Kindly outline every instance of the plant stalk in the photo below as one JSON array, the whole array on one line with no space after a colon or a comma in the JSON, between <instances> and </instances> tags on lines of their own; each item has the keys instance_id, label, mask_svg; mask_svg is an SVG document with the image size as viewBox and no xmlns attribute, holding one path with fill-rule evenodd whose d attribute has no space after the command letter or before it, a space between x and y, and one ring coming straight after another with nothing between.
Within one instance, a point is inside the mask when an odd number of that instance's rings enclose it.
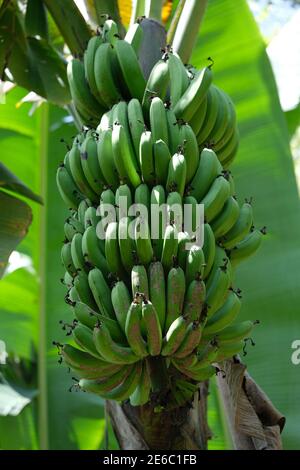
<instances>
[{"instance_id":1,"label":"plant stalk","mask_svg":"<svg viewBox=\"0 0 300 470\"><path fill-rule=\"evenodd\" d=\"M105 15L108 15L117 23L120 36L124 37L126 32L124 27L122 23L117 0L94 0L94 4L96 12L98 23L101 27L105 20Z\"/></svg>"},{"instance_id":2,"label":"plant stalk","mask_svg":"<svg viewBox=\"0 0 300 470\"><path fill-rule=\"evenodd\" d=\"M146 0L145 3L145 15L147 18L151 18L156 20L157 21L161 22L162 13L163 1L164 0Z\"/></svg>"},{"instance_id":3,"label":"plant stalk","mask_svg":"<svg viewBox=\"0 0 300 470\"><path fill-rule=\"evenodd\" d=\"M186 64L189 62L195 43L197 39L201 22L204 16L208 0L189 0L186 1L180 16L172 44L173 50L178 53L182 60Z\"/></svg>"}]
</instances>

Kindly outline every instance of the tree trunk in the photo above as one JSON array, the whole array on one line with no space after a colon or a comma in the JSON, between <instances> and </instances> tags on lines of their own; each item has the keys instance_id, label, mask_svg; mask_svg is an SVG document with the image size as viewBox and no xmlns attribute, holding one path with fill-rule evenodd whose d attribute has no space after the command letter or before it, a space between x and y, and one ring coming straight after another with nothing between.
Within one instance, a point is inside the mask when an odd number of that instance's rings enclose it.
<instances>
[{"instance_id":1,"label":"tree trunk","mask_svg":"<svg viewBox=\"0 0 300 470\"><path fill-rule=\"evenodd\" d=\"M209 382L199 383L199 391L195 394L193 402L190 406L179 408L170 412L155 412L153 404L139 407L133 407L127 402L120 405L115 402L107 401L106 406L108 414L120 448L124 450L206 450L208 441L212 436L207 421L207 398L209 391ZM285 423L285 418L274 406L265 394L246 371L246 367L241 362L238 357L220 364L221 370L218 374L218 384L235 450L282 450L281 433Z\"/></svg>"}]
</instances>

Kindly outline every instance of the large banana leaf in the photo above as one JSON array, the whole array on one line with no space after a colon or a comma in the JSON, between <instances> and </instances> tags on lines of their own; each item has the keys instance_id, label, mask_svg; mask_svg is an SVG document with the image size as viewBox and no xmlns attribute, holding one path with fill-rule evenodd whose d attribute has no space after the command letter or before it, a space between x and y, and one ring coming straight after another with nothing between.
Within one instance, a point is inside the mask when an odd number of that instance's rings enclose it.
<instances>
[{"instance_id":1,"label":"large banana leaf","mask_svg":"<svg viewBox=\"0 0 300 470\"><path fill-rule=\"evenodd\" d=\"M35 203L30 204L33 214L33 222L28 235L17 249L32 258L32 269L21 268L6 275L0 282L0 338L5 341L8 351L24 358L32 358L33 350L37 351L38 361L37 375L39 388L39 397L30 404L17 416L0 417L0 448L9 449L47 447L54 449L82 448L87 449L95 449L99 447L104 435L104 423L102 401L90 395L81 393L69 393L68 389L72 384L72 380L65 367L57 364L58 357L51 340L64 341L64 336L58 324L59 319L70 317L69 307L64 303L64 290L59 280L64 273L60 263L60 248L63 237L63 221L67 214L58 194L55 184L55 174L57 166L63 158L65 149L59 140L63 137L68 141L75 132L74 128L64 122L66 115L64 111L44 105L32 117L28 116L29 104L25 104L16 110L16 104L26 92L17 88L8 94L6 104L0 106L0 132L1 160L16 176L36 193L44 196L45 204L43 210Z\"/></svg>"},{"instance_id":2,"label":"large banana leaf","mask_svg":"<svg viewBox=\"0 0 300 470\"><path fill-rule=\"evenodd\" d=\"M239 201L248 196L254 196L255 224L259 227L267 225L268 234L259 253L239 268L235 282L243 291L242 319L260 319L261 323L254 332L255 348L249 346L246 358L250 373L271 398L276 406L286 415L287 423L283 435L285 449L299 448L299 430L300 410L298 404L300 389L300 379L299 368L291 363L292 341L300 338L300 319L299 315L300 295L300 213L299 200L289 146L289 137L283 112L280 107L275 81L260 33L245 0L210 0L192 60L196 66L202 65L210 55L215 61L214 70L216 83L232 96L237 109L241 139L241 146L233 168Z\"/></svg>"}]
</instances>

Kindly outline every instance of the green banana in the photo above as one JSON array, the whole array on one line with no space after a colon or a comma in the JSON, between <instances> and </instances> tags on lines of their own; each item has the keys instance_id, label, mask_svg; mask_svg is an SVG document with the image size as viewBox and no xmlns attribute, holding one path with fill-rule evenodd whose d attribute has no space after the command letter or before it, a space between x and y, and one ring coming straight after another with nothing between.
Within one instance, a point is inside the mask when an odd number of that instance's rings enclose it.
<instances>
[{"instance_id":1,"label":"green banana","mask_svg":"<svg viewBox=\"0 0 300 470\"><path fill-rule=\"evenodd\" d=\"M123 281L118 281L114 286L111 292L111 302L117 319L122 330L125 331L125 327L127 314L131 303L131 297L127 287Z\"/></svg>"},{"instance_id":2,"label":"green banana","mask_svg":"<svg viewBox=\"0 0 300 470\"><path fill-rule=\"evenodd\" d=\"M143 30L139 23L134 23L130 25L124 38L124 40L130 44L138 57L139 52L141 44L142 44L143 36Z\"/></svg>"},{"instance_id":3,"label":"green banana","mask_svg":"<svg viewBox=\"0 0 300 470\"><path fill-rule=\"evenodd\" d=\"M265 235L265 230L263 229L260 230L254 229L241 241L231 250L230 255L230 259L233 267L235 267L242 261L246 259L256 253L261 244L264 233Z\"/></svg>"},{"instance_id":4,"label":"green banana","mask_svg":"<svg viewBox=\"0 0 300 470\"><path fill-rule=\"evenodd\" d=\"M78 232L82 233L84 232L84 228L81 223L72 217L71 217L67 219L64 225L64 232L65 236L68 241L72 241L73 236ZM76 220L76 221L74 224L73 221Z\"/></svg>"},{"instance_id":5,"label":"green banana","mask_svg":"<svg viewBox=\"0 0 300 470\"><path fill-rule=\"evenodd\" d=\"M206 114L207 112L208 101L207 94L202 101L199 108L197 110L192 118L189 122L189 124L191 127L195 135L197 136L200 132L205 121Z\"/></svg>"},{"instance_id":6,"label":"green banana","mask_svg":"<svg viewBox=\"0 0 300 470\"><path fill-rule=\"evenodd\" d=\"M142 134L145 130L145 126L142 108L140 103L138 99L134 98L129 101L127 109L128 117L128 121L131 134L131 138L134 146L135 154L137 157L139 155L139 151L140 141Z\"/></svg>"},{"instance_id":7,"label":"green banana","mask_svg":"<svg viewBox=\"0 0 300 470\"><path fill-rule=\"evenodd\" d=\"M75 106L80 108L92 118L99 120L104 112L104 109L92 94L86 81L85 76L84 66L82 62L78 59L74 59L68 63L67 70L68 79L70 87L71 95L74 102Z\"/></svg>"},{"instance_id":8,"label":"green banana","mask_svg":"<svg viewBox=\"0 0 300 470\"><path fill-rule=\"evenodd\" d=\"M187 167L187 163L183 154L179 153L175 153L172 157L169 164L166 186L168 192L176 191L183 197L186 181Z\"/></svg>"},{"instance_id":9,"label":"green banana","mask_svg":"<svg viewBox=\"0 0 300 470\"><path fill-rule=\"evenodd\" d=\"M217 339L220 344L221 345L229 343L236 343L237 341L242 340L249 336L254 326L258 322L255 322L248 320L228 326L218 333Z\"/></svg>"},{"instance_id":10,"label":"green banana","mask_svg":"<svg viewBox=\"0 0 300 470\"><path fill-rule=\"evenodd\" d=\"M198 382L206 381L207 380L216 373L216 368L210 365L201 369L197 371L192 371L189 369L181 366L181 365L176 359L172 359L172 363L181 373L194 380Z\"/></svg>"},{"instance_id":11,"label":"green banana","mask_svg":"<svg viewBox=\"0 0 300 470\"><path fill-rule=\"evenodd\" d=\"M146 265L146 266L152 261L153 257L153 250L151 240L150 229L148 223L146 219L140 218L136 220L135 227L135 240L137 257L140 263Z\"/></svg>"},{"instance_id":12,"label":"green banana","mask_svg":"<svg viewBox=\"0 0 300 470\"><path fill-rule=\"evenodd\" d=\"M107 227L106 231L105 246L105 254L107 262L110 272L119 277L124 279L125 275L123 265L121 259L119 246L118 235L118 222L110 222Z\"/></svg>"},{"instance_id":13,"label":"green banana","mask_svg":"<svg viewBox=\"0 0 300 470\"><path fill-rule=\"evenodd\" d=\"M241 302L237 294L232 290L229 294L225 302L211 317L206 324L203 335L204 337L208 335L214 334L222 330L233 322L237 316L240 310L241 306Z\"/></svg>"},{"instance_id":14,"label":"green banana","mask_svg":"<svg viewBox=\"0 0 300 470\"><path fill-rule=\"evenodd\" d=\"M208 191L214 181L219 174L221 174L222 169L220 166L217 156L213 150L206 148L202 150L198 167L194 176L190 183L189 195L196 197L197 201L201 201Z\"/></svg>"},{"instance_id":15,"label":"green banana","mask_svg":"<svg viewBox=\"0 0 300 470\"><path fill-rule=\"evenodd\" d=\"M149 185L153 187L155 178L154 165L153 148L152 133L145 130L141 135L139 149L139 160L141 173L143 181Z\"/></svg>"},{"instance_id":16,"label":"green banana","mask_svg":"<svg viewBox=\"0 0 300 470\"><path fill-rule=\"evenodd\" d=\"M73 337L77 345L92 356L103 360L103 358L96 348L93 339L93 334L89 327L84 326L86 325L79 324L72 330Z\"/></svg>"},{"instance_id":17,"label":"green banana","mask_svg":"<svg viewBox=\"0 0 300 470\"><path fill-rule=\"evenodd\" d=\"M238 128L236 127L229 141L219 150L217 154L220 161L223 165L223 166L227 168L229 166L228 162L232 163L231 162L236 153L239 143L239 135Z\"/></svg>"},{"instance_id":18,"label":"green banana","mask_svg":"<svg viewBox=\"0 0 300 470\"><path fill-rule=\"evenodd\" d=\"M151 103L152 97L159 97L164 102L168 91L170 80L169 69L167 59L163 58L157 62L152 69L146 85L145 90L143 97L142 106L145 117L149 114Z\"/></svg>"},{"instance_id":19,"label":"green banana","mask_svg":"<svg viewBox=\"0 0 300 470\"><path fill-rule=\"evenodd\" d=\"M171 153L173 154L177 152L178 151L178 147L180 143L180 134L179 125L175 114L172 108L166 104L166 114L168 130L168 149L169 147Z\"/></svg>"},{"instance_id":20,"label":"green banana","mask_svg":"<svg viewBox=\"0 0 300 470\"><path fill-rule=\"evenodd\" d=\"M168 126L167 121L166 110L163 101L159 97L155 97L151 99L149 115L150 124L150 128L152 133L153 141L154 142L161 139L168 145Z\"/></svg>"},{"instance_id":21,"label":"green banana","mask_svg":"<svg viewBox=\"0 0 300 470\"><path fill-rule=\"evenodd\" d=\"M169 193L167 197L167 202L166 200L168 215L168 223L174 224L178 230L180 230L182 226L183 222L182 211L182 198L180 194L176 191L172 191L174 192Z\"/></svg>"},{"instance_id":22,"label":"green banana","mask_svg":"<svg viewBox=\"0 0 300 470\"><path fill-rule=\"evenodd\" d=\"M123 366L116 372L108 377L98 379L88 379L84 378L80 380L79 385L82 390L93 393L103 396L103 394L107 393L113 390L117 387L121 385L128 376L131 370L132 370L130 366L125 367Z\"/></svg>"},{"instance_id":23,"label":"green banana","mask_svg":"<svg viewBox=\"0 0 300 470\"><path fill-rule=\"evenodd\" d=\"M148 218L150 221L151 212L151 208L150 204L151 204L150 198L151 198L149 187L148 185L143 183L136 188L135 192L134 201L136 205L140 205L147 209Z\"/></svg>"},{"instance_id":24,"label":"green banana","mask_svg":"<svg viewBox=\"0 0 300 470\"><path fill-rule=\"evenodd\" d=\"M201 204L204 204L204 214L205 220L209 223L216 217L219 215L223 208L226 201L229 196L230 190L230 186L227 180L222 176L218 176L212 184L208 192L201 201Z\"/></svg>"},{"instance_id":25,"label":"green banana","mask_svg":"<svg viewBox=\"0 0 300 470\"><path fill-rule=\"evenodd\" d=\"M94 58L94 73L96 85L99 94L101 99L105 104L109 108L114 104L118 102L121 98L121 94L116 85L113 70L114 51L110 43L104 43L99 45L96 51Z\"/></svg>"},{"instance_id":26,"label":"green banana","mask_svg":"<svg viewBox=\"0 0 300 470\"><path fill-rule=\"evenodd\" d=\"M213 231L214 235L217 240L225 236L228 231L233 227L237 220L239 216L240 211L238 202L236 200L232 195L227 200L224 206L222 211L216 218L212 220L210 224Z\"/></svg>"},{"instance_id":27,"label":"green banana","mask_svg":"<svg viewBox=\"0 0 300 470\"><path fill-rule=\"evenodd\" d=\"M190 182L195 174L198 167L199 161L199 152L197 140L191 126L186 123L180 124L180 132L179 134L180 144L182 147L184 156L186 163L186 183Z\"/></svg>"},{"instance_id":28,"label":"green banana","mask_svg":"<svg viewBox=\"0 0 300 470\"><path fill-rule=\"evenodd\" d=\"M183 340L186 333L187 325L185 318L182 316L177 317L171 324L167 331L165 338L164 337L161 353L164 356L170 356L174 354L178 349L182 343Z\"/></svg>"},{"instance_id":29,"label":"green banana","mask_svg":"<svg viewBox=\"0 0 300 470\"><path fill-rule=\"evenodd\" d=\"M205 96L211 84L212 80L212 73L210 67L206 67L198 72L194 79L190 83L189 87L187 89L176 104L174 110L177 117L182 119L187 122L190 121L193 116L199 107Z\"/></svg>"},{"instance_id":30,"label":"green banana","mask_svg":"<svg viewBox=\"0 0 300 470\"><path fill-rule=\"evenodd\" d=\"M216 271L211 273L211 281L210 285L207 285L207 291L206 302L208 306L208 319L220 308L228 294L228 290L230 286L231 282L230 270L225 266L222 267L218 267Z\"/></svg>"},{"instance_id":31,"label":"green banana","mask_svg":"<svg viewBox=\"0 0 300 470\"><path fill-rule=\"evenodd\" d=\"M128 107L127 102L121 101L115 105L112 111L113 116L112 117L112 125L118 124L122 125L125 131L127 138L128 145L130 149L130 153L133 157L133 163L137 172L139 168L138 161L138 153L135 153L135 149L132 141L129 122L128 115Z\"/></svg>"},{"instance_id":32,"label":"green banana","mask_svg":"<svg viewBox=\"0 0 300 470\"><path fill-rule=\"evenodd\" d=\"M149 398L151 390L151 382L150 377L147 366L147 361L143 362L143 367L141 377L137 386L135 390L131 396L130 397L130 402L131 406L141 406L145 404L149 401Z\"/></svg>"},{"instance_id":33,"label":"green banana","mask_svg":"<svg viewBox=\"0 0 300 470\"><path fill-rule=\"evenodd\" d=\"M65 362L68 366L82 374L87 373L95 373L99 374L98 378L102 377L104 378L114 374L121 369L121 366L111 364L97 357L92 356L88 353L81 350L69 344L64 344L61 351L61 354ZM88 378L93 378L91 377L85 377Z\"/></svg>"},{"instance_id":34,"label":"green banana","mask_svg":"<svg viewBox=\"0 0 300 470\"><path fill-rule=\"evenodd\" d=\"M218 353L219 345L217 340L213 339L207 345L203 346L200 343L200 347L198 348L197 357L197 363L189 368L192 371L196 372L204 368L209 366L212 362L214 362L216 357Z\"/></svg>"},{"instance_id":35,"label":"green banana","mask_svg":"<svg viewBox=\"0 0 300 470\"><path fill-rule=\"evenodd\" d=\"M151 356L156 356L160 354L162 345L162 333L159 319L155 308L151 302L144 296L142 304L142 317L146 332L148 350Z\"/></svg>"},{"instance_id":36,"label":"green banana","mask_svg":"<svg viewBox=\"0 0 300 470\"><path fill-rule=\"evenodd\" d=\"M73 238L71 244L71 255L75 269L77 270L86 271L88 267L85 260L82 249L82 239L83 237L81 233L76 233Z\"/></svg>"},{"instance_id":37,"label":"green banana","mask_svg":"<svg viewBox=\"0 0 300 470\"><path fill-rule=\"evenodd\" d=\"M189 79L185 69L184 65L181 60L177 53L169 51L167 58L167 63L169 71L170 79L170 100L173 107L175 107L177 103L185 92L189 86Z\"/></svg>"},{"instance_id":38,"label":"green banana","mask_svg":"<svg viewBox=\"0 0 300 470\"><path fill-rule=\"evenodd\" d=\"M93 297L93 295L89 286L88 278L85 272L79 271L78 271L76 276L74 279L74 287L75 287L81 301L83 303L89 306L92 310L97 311L98 311L98 308Z\"/></svg>"},{"instance_id":39,"label":"green banana","mask_svg":"<svg viewBox=\"0 0 300 470\"><path fill-rule=\"evenodd\" d=\"M202 320L203 315L205 318L206 312L205 308L206 288L205 283L201 280L195 278L187 287L184 301L183 312L183 316L189 321L197 321Z\"/></svg>"},{"instance_id":40,"label":"green banana","mask_svg":"<svg viewBox=\"0 0 300 470\"><path fill-rule=\"evenodd\" d=\"M109 270L107 262L103 253L101 249L101 245L96 233L96 229L92 226L89 226L85 231L82 237L82 250L83 256L86 262L87 262L91 265L95 266L101 270L106 277L109 273Z\"/></svg>"},{"instance_id":41,"label":"green banana","mask_svg":"<svg viewBox=\"0 0 300 470\"><path fill-rule=\"evenodd\" d=\"M102 28L102 32L103 40L112 44L114 46L119 36L118 28L116 23L115 21L111 19L107 19L104 23Z\"/></svg>"},{"instance_id":42,"label":"green banana","mask_svg":"<svg viewBox=\"0 0 300 470\"><path fill-rule=\"evenodd\" d=\"M218 99L219 99L216 87L212 85L209 90L207 97L207 108L203 126L201 127L200 131L197 135L197 141L200 147L204 147L210 143L209 138L217 120L219 108L219 103Z\"/></svg>"},{"instance_id":43,"label":"green banana","mask_svg":"<svg viewBox=\"0 0 300 470\"><path fill-rule=\"evenodd\" d=\"M135 52L133 48L129 43L124 40L118 40L115 45L115 49L122 75L122 78L125 84L129 91L132 98L137 98L141 103L146 85L144 77L142 72Z\"/></svg>"},{"instance_id":44,"label":"green banana","mask_svg":"<svg viewBox=\"0 0 300 470\"><path fill-rule=\"evenodd\" d=\"M164 268L168 272L173 265L174 259L176 257L177 253L178 246L177 231L176 227L169 224L166 228L164 235L163 244L161 255L161 261Z\"/></svg>"},{"instance_id":45,"label":"green banana","mask_svg":"<svg viewBox=\"0 0 300 470\"><path fill-rule=\"evenodd\" d=\"M84 197L77 186L72 177L64 166L59 166L56 175L56 182L61 196L68 208L73 209L77 209L79 203Z\"/></svg>"},{"instance_id":46,"label":"green banana","mask_svg":"<svg viewBox=\"0 0 300 470\"><path fill-rule=\"evenodd\" d=\"M126 317L125 331L128 343L135 355L142 358L148 356L147 346L142 336L141 328L142 312L142 308L141 303L139 299L134 299L126 313Z\"/></svg>"},{"instance_id":47,"label":"green banana","mask_svg":"<svg viewBox=\"0 0 300 470\"><path fill-rule=\"evenodd\" d=\"M84 215L84 229L86 229L91 226L96 230L98 224L101 219L97 214L97 210L95 207L91 206L87 208ZM84 230L83 230L79 232L84 234Z\"/></svg>"},{"instance_id":48,"label":"green banana","mask_svg":"<svg viewBox=\"0 0 300 470\"><path fill-rule=\"evenodd\" d=\"M194 321L189 324L187 328L184 336L182 340L181 344L174 354L174 357L179 358L184 358L188 356L193 353L193 352L199 344L201 339L202 333L202 326L198 322Z\"/></svg>"},{"instance_id":49,"label":"green banana","mask_svg":"<svg viewBox=\"0 0 300 470\"><path fill-rule=\"evenodd\" d=\"M189 233L185 231L186 232L178 232L178 248L177 257L178 265L183 269L185 269L186 265L186 260L189 250L188 250L186 245L191 242Z\"/></svg>"},{"instance_id":50,"label":"green banana","mask_svg":"<svg viewBox=\"0 0 300 470\"><path fill-rule=\"evenodd\" d=\"M145 295L148 300L149 298L149 289L148 278L146 270L144 266L142 265L135 265L132 269L131 274L131 278L132 296L134 297L139 293L141 293Z\"/></svg>"},{"instance_id":51,"label":"green banana","mask_svg":"<svg viewBox=\"0 0 300 470\"><path fill-rule=\"evenodd\" d=\"M111 299L111 294L110 289L102 273L98 268L94 268L89 272L88 277L88 282L95 301L101 314L105 316L110 318L115 319L115 314Z\"/></svg>"},{"instance_id":52,"label":"green banana","mask_svg":"<svg viewBox=\"0 0 300 470\"><path fill-rule=\"evenodd\" d=\"M215 238L213 231L210 225L206 223L204 226L204 239L203 250L205 261L205 265L203 275L203 279L206 279L210 273L211 270L214 262L216 249Z\"/></svg>"},{"instance_id":53,"label":"green banana","mask_svg":"<svg viewBox=\"0 0 300 470\"><path fill-rule=\"evenodd\" d=\"M136 170L136 162L134 153L133 148L129 140L130 136L126 132L123 126L117 123L113 126L112 139L112 145L114 160L120 179L124 182L129 182L135 189L141 182L140 177Z\"/></svg>"},{"instance_id":54,"label":"green banana","mask_svg":"<svg viewBox=\"0 0 300 470\"><path fill-rule=\"evenodd\" d=\"M135 263L136 257L136 249L134 241L130 236L129 231L129 227L132 220L128 217L124 217L119 220L118 229L118 237L119 249L122 263L126 271L130 273Z\"/></svg>"},{"instance_id":55,"label":"green banana","mask_svg":"<svg viewBox=\"0 0 300 470\"><path fill-rule=\"evenodd\" d=\"M157 313L159 320L162 331L164 328L166 313L166 304L165 283L165 279L164 272L162 264L158 261L151 263L149 267L148 273L149 285L149 296L152 303Z\"/></svg>"},{"instance_id":56,"label":"green banana","mask_svg":"<svg viewBox=\"0 0 300 470\"><path fill-rule=\"evenodd\" d=\"M201 248L197 245L193 245L189 251L186 260L185 276L187 285L189 285L193 280L202 278L204 270L205 262L204 254Z\"/></svg>"},{"instance_id":57,"label":"green banana","mask_svg":"<svg viewBox=\"0 0 300 470\"><path fill-rule=\"evenodd\" d=\"M245 344L243 340L242 340L235 342L221 345L218 351L217 358L216 356L215 362L220 362L235 355L240 353L242 350Z\"/></svg>"},{"instance_id":58,"label":"green banana","mask_svg":"<svg viewBox=\"0 0 300 470\"><path fill-rule=\"evenodd\" d=\"M132 196L131 191L128 185L126 184L121 184L117 189L115 195L115 202L117 209L117 215L118 221L122 218L127 216L128 214L128 210L131 206L133 201L132 200Z\"/></svg>"},{"instance_id":59,"label":"green banana","mask_svg":"<svg viewBox=\"0 0 300 470\"><path fill-rule=\"evenodd\" d=\"M68 273L73 277L76 272L76 269L74 265L71 253L71 244L69 241L68 243L64 243L61 250L61 258L63 265Z\"/></svg>"},{"instance_id":60,"label":"green banana","mask_svg":"<svg viewBox=\"0 0 300 470\"><path fill-rule=\"evenodd\" d=\"M114 192L110 189L106 189L101 193L100 200L100 204L107 204L115 206L115 196Z\"/></svg>"},{"instance_id":61,"label":"green banana","mask_svg":"<svg viewBox=\"0 0 300 470\"><path fill-rule=\"evenodd\" d=\"M235 246L241 241L242 241L249 232L251 228L253 221L253 212L252 207L250 202L245 202L241 208L239 216L236 222L231 229L227 232L222 241L222 246L228 250L232 249Z\"/></svg>"},{"instance_id":62,"label":"green banana","mask_svg":"<svg viewBox=\"0 0 300 470\"><path fill-rule=\"evenodd\" d=\"M167 212L168 211L164 210L166 201L165 196L165 190L163 185L158 185L152 188L150 200L151 204L151 217L152 225L151 229L153 232L156 226L157 232L158 233L154 233L152 238L153 246L154 253L157 260L161 260L162 248L163 250L164 231L165 225L167 222ZM157 220L157 225L155 226L153 224L153 220Z\"/></svg>"},{"instance_id":63,"label":"green banana","mask_svg":"<svg viewBox=\"0 0 300 470\"><path fill-rule=\"evenodd\" d=\"M160 139L153 143L153 148L154 170L156 183L165 186L168 177L169 165L171 160L171 156L170 151L168 145L164 141Z\"/></svg>"},{"instance_id":64,"label":"green banana","mask_svg":"<svg viewBox=\"0 0 300 470\"><path fill-rule=\"evenodd\" d=\"M100 195L103 189L104 183L104 177L101 170L98 159L97 148L97 141L93 135L87 135L80 148L81 162L84 174L89 185L96 194Z\"/></svg>"},{"instance_id":65,"label":"green banana","mask_svg":"<svg viewBox=\"0 0 300 470\"><path fill-rule=\"evenodd\" d=\"M88 43L87 48L84 54L84 62L85 76L86 78L92 93L102 107L107 107L101 98L97 88L94 71L94 65L95 55L98 48L103 41L101 36L95 36L90 39Z\"/></svg>"},{"instance_id":66,"label":"green banana","mask_svg":"<svg viewBox=\"0 0 300 470\"><path fill-rule=\"evenodd\" d=\"M186 287L186 283L185 274L182 268L178 267L174 267L168 272L167 283L167 310L165 322L165 330L167 331L170 327L173 322L181 315L183 307L185 293Z\"/></svg>"},{"instance_id":67,"label":"green banana","mask_svg":"<svg viewBox=\"0 0 300 470\"><path fill-rule=\"evenodd\" d=\"M82 162L80 151L80 148L78 144L74 144L71 149L69 155L69 161L71 174L77 186L83 194L91 200L91 201L96 202L97 200L97 195L91 187L83 171Z\"/></svg>"},{"instance_id":68,"label":"green banana","mask_svg":"<svg viewBox=\"0 0 300 470\"><path fill-rule=\"evenodd\" d=\"M92 204L90 200L86 198L79 203L77 213L78 219L81 224L84 225L85 218L85 214L87 209L92 206Z\"/></svg>"},{"instance_id":69,"label":"green banana","mask_svg":"<svg viewBox=\"0 0 300 470\"><path fill-rule=\"evenodd\" d=\"M111 334L105 324L102 323L94 328L93 336L94 342L96 349L101 356L106 360L114 364L132 364L139 361L139 357L134 354L131 348L121 345L112 340Z\"/></svg>"}]
</instances>

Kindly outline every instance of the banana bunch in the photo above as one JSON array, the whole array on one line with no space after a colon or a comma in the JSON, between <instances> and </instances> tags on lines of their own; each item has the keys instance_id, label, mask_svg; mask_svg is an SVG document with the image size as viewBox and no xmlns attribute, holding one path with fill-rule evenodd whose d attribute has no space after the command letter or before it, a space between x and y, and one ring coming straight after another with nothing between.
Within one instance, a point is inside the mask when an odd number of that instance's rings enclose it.
<instances>
[{"instance_id":1,"label":"banana bunch","mask_svg":"<svg viewBox=\"0 0 300 470\"><path fill-rule=\"evenodd\" d=\"M149 403L171 409L184 406L191 401L199 382L206 380L219 371L216 364L241 352L256 322L235 322L241 307L240 290L233 287L236 266L258 250L266 228L259 230L254 227L251 200L238 203L233 177L228 168L236 154L238 143L235 110L229 97L212 83L211 66L198 70L183 65L179 57L168 46L145 82L138 60L138 54L143 32L139 24L131 26L124 40L119 39L116 24L108 18L98 35L90 40L82 62L76 58L69 65L69 78L74 104L86 127L74 139L57 171L57 185L62 198L70 212L64 226L65 239L61 251L61 258L65 271L62 281L67 290L65 299L73 311L74 319L67 332L72 335L76 346L68 344L59 345L59 351L65 363L79 379L80 389L117 401L129 400L133 407ZM157 363L165 379L159 402L157 396ZM203 246L196 243L199 226L203 227ZM199 218L199 203L204 206L204 225ZM189 231L184 225L189 219Z\"/></svg>"}]
</instances>

